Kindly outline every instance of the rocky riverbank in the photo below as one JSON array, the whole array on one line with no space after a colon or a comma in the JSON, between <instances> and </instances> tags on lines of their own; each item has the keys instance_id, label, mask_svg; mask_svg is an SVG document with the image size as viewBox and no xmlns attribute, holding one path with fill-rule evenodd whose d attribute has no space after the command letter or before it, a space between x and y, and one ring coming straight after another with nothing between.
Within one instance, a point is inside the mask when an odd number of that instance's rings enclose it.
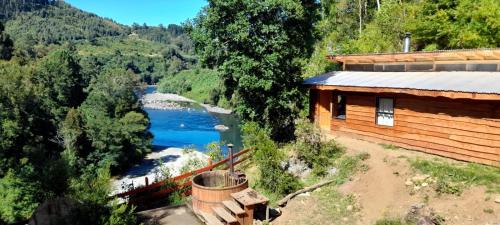
<instances>
[{"instance_id":1,"label":"rocky riverbank","mask_svg":"<svg viewBox=\"0 0 500 225\"><path fill-rule=\"evenodd\" d=\"M170 109L183 109L188 108L179 103L198 103L193 100L176 94L172 94L160 93L154 92L156 93L145 94L141 99L144 108L165 110ZM205 108L208 112L222 114L231 114L232 110L225 109L220 107L214 106L207 104L199 103L199 105Z\"/></svg>"},{"instance_id":2,"label":"rocky riverbank","mask_svg":"<svg viewBox=\"0 0 500 225\"><path fill-rule=\"evenodd\" d=\"M187 164L189 160L199 160L202 162L208 162L208 156L202 152L194 151L186 151L180 148L163 148L165 149L156 150L146 156L142 163L132 168L119 178L114 179L112 185L115 193L120 193L130 189L145 185L145 178L147 177L150 184L154 182L161 174L161 168L168 168L169 171L172 177L180 175L180 169Z\"/></svg>"}]
</instances>

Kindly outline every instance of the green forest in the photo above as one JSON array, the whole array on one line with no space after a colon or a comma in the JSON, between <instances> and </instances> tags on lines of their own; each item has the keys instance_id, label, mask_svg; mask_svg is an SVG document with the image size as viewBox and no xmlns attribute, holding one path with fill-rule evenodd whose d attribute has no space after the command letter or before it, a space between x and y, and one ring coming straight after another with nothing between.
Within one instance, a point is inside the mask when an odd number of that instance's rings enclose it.
<instances>
[{"instance_id":1,"label":"green forest","mask_svg":"<svg viewBox=\"0 0 500 225\"><path fill-rule=\"evenodd\" d=\"M276 148L297 138L296 120L307 114L307 92L302 85L302 79L338 69L337 65L327 62L326 55L401 51L404 33L412 32L412 51L425 51L476 48L497 48L500 43L500 0L494 0L251 0L210 0L197 17L181 25L153 26L135 24L126 26L73 7L62 1L38 0L0 0L0 224L9 224L29 219L37 207L47 200L65 196L78 202L71 216L60 224L136 224L133 207L118 204L109 198L109 177L129 168L151 150L152 135L149 131L150 122L136 95L148 84L159 84L159 91L181 94L202 102L232 108L245 123L244 130L254 134L246 144L264 146L257 156L260 160L264 187L287 194L298 187L291 177L284 173L276 161L266 159L277 157ZM323 161L306 154L317 165ZM321 146L316 151L327 151Z\"/></svg>"}]
</instances>

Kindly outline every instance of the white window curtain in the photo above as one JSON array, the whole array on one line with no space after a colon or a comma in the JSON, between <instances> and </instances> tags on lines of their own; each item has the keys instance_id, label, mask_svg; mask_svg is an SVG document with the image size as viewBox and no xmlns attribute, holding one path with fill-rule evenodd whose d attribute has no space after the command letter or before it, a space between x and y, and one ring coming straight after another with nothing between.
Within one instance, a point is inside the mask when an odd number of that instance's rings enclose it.
<instances>
[{"instance_id":1,"label":"white window curtain","mask_svg":"<svg viewBox=\"0 0 500 225\"><path fill-rule=\"evenodd\" d=\"M394 126L394 104L393 99L389 98L379 98L378 105L377 119L377 123L380 125L390 126Z\"/></svg>"}]
</instances>

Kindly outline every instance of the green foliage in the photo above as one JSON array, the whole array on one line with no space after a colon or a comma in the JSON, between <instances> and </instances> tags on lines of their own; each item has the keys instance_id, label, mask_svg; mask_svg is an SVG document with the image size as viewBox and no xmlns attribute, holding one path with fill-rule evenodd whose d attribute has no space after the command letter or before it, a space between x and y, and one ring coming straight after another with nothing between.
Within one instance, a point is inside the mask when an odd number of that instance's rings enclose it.
<instances>
[{"instance_id":1,"label":"green foliage","mask_svg":"<svg viewBox=\"0 0 500 225\"><path fill-rule=\"evenodd\" d=\"M130 207L126 204L119 204L115 201L114 201L111 206L110 213L109 217L104 217L102 220L104 225L128 225L137 224L137 219L136 217L133 213L135 209L134 206Z\"/></svg>"},{"instance_id":2,"label":"green foliage","mask_svg":"<svg viewBox=\"0 0 500 225\"><path fill-rule=\"evenodd\" d=\"M298 114L303 93L300 87L302 82L300 71L304 60L312 53L311 44L313 40L312 25L316 17L317 2L312 0L302 1L295 0L275 1L234 1L210 0L207 8L195 21L194 27L190 28L191 34L196 48L200 55L200 59L203 64L210 67L218 67L225 87L224 94L225 98L234 100L237 113L245 120L255 119L262 126L268 127L274 140L288 140L292 138L294 121Z\"/></svg>"},{"instance_id":3,"label":"green foliage","mask_svg":"<svg viewBox=\"0 0 500 225\"><path fill-rule=\"evenodd\" d=\"M429 45L435 45L437 49L470 48L494 48L499 46L500 40L500 5L497 0L461 0L457 1L447 0L426 0L418 4L418 12L415 21L408 25L408 30L414 34L414 39L416 42L417 49L425 49Z\"/></svg>"},{"instance_id":4,"label":"green foliage","mask_svg":"<svg viewBox=\"0 0 500 225\"><path fill-rule=\"evenodd\" d=\"M281 163L284 159L284 155L273 140L269 137L269 133L264 129L260 128L258 124L254 122L247 122L242 126L243 136L243 141L245 146L249 147L251 146L256 148L252 159L258 167L260 172L260 177L258 185L262 186L263 188L281 195L284 195L292 192L302 187L302 185L297 178L286 171L281 167Z\"/></svg>"},{"instance_id":5,"label":"green foliage","mask_svg":"<svg viewBox=\"0 0 500 225\"><path fill-rule=\"evenodd\" d=\"M180 169L180 172L181 174L189 172L195 170L199 169L205 166L207 162L198 158L194 157L190 157L182 166Z\"/></svg>"},{"instance_id":6,"label":"green foliage","mask_svg":"<svg viewBox=\"0 0 500 225\"><path fill-rule=\"evenodd\" d=\"M141 108L136 94L138 91L138 79L134 74L118 69L104 71L90 86L88 97L80 108L85 125L87 136L91 142L94 149L87 157L89 163L93 163L101 166L105 163L111 163L113 169L118 169L139 159L146 153L150 151L152 135L148 130L149 122L146 114Z\"/></svg>"},{"instance_id":7,"label":"green foliage","mask_svg":"<svg viewBox=\"0 0 500 225\"><path fill-rule=\"evenodd\" d=\"M110 186L110 175L109 164L95 171L90 170L86 172L79 178L74 178L71 182L71 186L69 194L70 197L77 200L80 204L75 207L78 207L71 212L69 220L75 225L96 224L117 225L136 224L136 218L134 214L135 208L124 204L118 204L116 200L109 204Z\"/></svg>"},{"instance_id":8,"label":"green foliage","mask_svg":"<svg viewBox=\"0 0 500 225\"><path fill-rule=\"evenodd\" d=\"M71 107L77 107L86 99L82 89L87 85L83 83L83 79L80 71L80 67L75 56L75 52L69 46L69 50L60 50L53 52L39 62L38 68L33 79L35 84L38 84L41 91L41 96L44 101L47 108L53 115L56 123L62 121Z\"/></svg>"},{"instance_id":9,"label":"green foliage","mask_svg":"<svg viewBox=\"0 0 500 225\"><path fill-rule=\"evenodd\" d=\"M25 12L34 10L42 8L52 4L56 2L55 0L4 0L0 6L0 21L3 21L10 18L15 16L22 12Z\"/></svg>"},{"instance_id":10,"label":"green foliage","mask_svg":"<svg viewBox=\"0 0 500 225\"><path fill-rule=\"evenodd\" d=\"M333 165L337 168L337 173L334 178L336 184L342 184L348 180L353 174L365 168L361 165L362 161L368 159L367 153L361 153L355 156L344 156L336 160Z\"/></svg>"},{"instance_id":11,"label":"green foliage","mask_svg":"<svg viewBox=\"0 0 500 225\"><path fill-rule=\"evenodd\" d=\"M4 32L4 27L2 23L0 21L0 60L8 60L11 58L13 49L13 42L10 38L9 35Z\"/></svg>"},{"instance_id":12,"label":"green foliage","mask_svg":"<svg viewBox=\"0 0 500 225\"><path fill-rule=\"evenodd\" d=\"M425 0L421 1L411 0L391 0L381 1L381 6L379 11L373 1L359 1L355 2L346 0L323 0L321 10L322 19L315 25L317 41L314 47L314 51L307 64L303 69L303 77L309 77L340 69L326 59L327 55L362 53L389 52L400 52L402 48L403 37L406 32L412 32L412 49L418 51L422 50L427 51L462 48L496 48L500 42L500 22L499 5L497 0Z\"/></svg>"},{"instance_id":13,"label":"green foliage","mask_svg":"<svg viewBox=\"0 0 500 225\"><path fill-rule=\"evenodd\" d=\"M32 11L18 14L14 19L7 21L6 26L7 32L16 40L32 42L43 44L60 44L69 41L80 40L84 39L91 40L98 37L107 36L117 36L126 34L126 28L111 21L83 11L75 8L61 1L57 1L57 4L44 6Z\"/></svg>"},{"instance_id":14,"label":"green foliage","mask_svg":"<svg viewBox=\"0 0 500 225\"><path fill-rule=\"evenodd\" d=\"M0 221L4 221L8 223L13 223L17 221L22 220L29 218L34 210L38 207L37 197L38 192L36 184L28 181L16 175L13 171L9 171L4 177L0 179L0 202L3 204L0 204Z\"/></svg>"},{"instance_id":15,"label":"green foliage","mask_svg":"<svg viewBox=\"0 0 500 225\"><path fill-rule=\"evenodd\" d=\"M195 100L199 102L217 105L221 94L221 81L217 71L208 69L193 69L189 70L185 70L173 75L165 76L160 82L158 88L158 92L179 94L181 95Z\"/></svg>"},{"instance_id":16,"label":"green foliage","mask_svg":"<svg viewBox=\"0 0 500 225\"><path fill-rule=\"evenodd\" d=\"M495 167L488 166L470 163L463 165L449 163L439 160L429 160L417 159L410 161L411 165L416 169L437 178L436 191L439 193L460 194L463 189L466 185L485 185L489 191L496 193L500 193L500 169Z\"/></svg>"},{"instance_id":17,"label":"green foliage","mask_svg":"<svg viewBox=\"0 0 500 225\"><path fill-rule=\"evenodd\" d=\"M375 225L404 225L406 224L402 222L401 219L397 218L386 218L378 220L377 220Z\"/></svg>"},{"instance_id":18,"label":"green foliage","mask_svg":"<svg viewBox=\"0 0 500 225\"><path fill-rule=\"evenodd\" d=\"M222 144L217 142L212 142L208 144L207 144L205 148L206 148L206 154L211 158L213 162L217 162L223 160L224 158L224 156L222 152Z\"/></svg>"},{"instance_id":19,"label":"green foliage","mask_svg":"<svg viewBox=\"0 0 500 225\"><path fill-rule=\"evenodd\" d=\"M325 141L320 129L306 119L299 119L296 123L296 128L295 132L296 140L293 146L298 158L304 161L311 168L313 168L313 173L316 175L322 176L326 174L328 167L331 166L333 161L341 155L344 150L335 140Z\"/></svg>"}]
</instances>

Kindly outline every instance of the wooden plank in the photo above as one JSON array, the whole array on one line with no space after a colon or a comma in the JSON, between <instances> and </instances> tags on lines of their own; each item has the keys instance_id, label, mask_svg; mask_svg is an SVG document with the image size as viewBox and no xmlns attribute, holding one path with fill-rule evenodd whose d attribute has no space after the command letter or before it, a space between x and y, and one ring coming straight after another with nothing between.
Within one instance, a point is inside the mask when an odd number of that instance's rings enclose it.
<instances>
[{"instance_id":1,"label":"wooden plank","mask_svg":"<svg viewBox=\"0 0 500 225\"><path fill-rule=\"evenodd\" d=\"M431 149L460 155L465 156L477 158L484 159L492 161L499 161L500 157L497 152L493 153L488 153L473 151L468 149L458 148L448 146L427 141L426 139L415 138L415 136L407 135L397 135L399 136L391 135L387 135L387 131L376 131L374 132L369 130L355 129L344 127L335 128L340 131L344 131L353 133L357 133L390 141L398 142L426 149Z\"/></svg>"},{"instance_id":2,"label":"wooden plank","mask_svg":"<svg viewBox=\"0 0 500 225\"><path fill-rule=\"evenodd\" d=\"M397 126L401 126L406 127L410 129L417 129L431 131L457 135L468 137L476 138L480 138L486 140L486 141L491 140L500 141L500 134L488 134L466 130L463 130L451 128L437 126L430 124L416 123L412 123L404 121L395 121L396 125Z\"/></svg>"},{"instance_id":3,"label":"wooden plank","mask_svg":"<svg viewBox=\"0 0 500 225\"><path fill-rule=\"evenodd\" d=\"M453 153L444 152L427 148L424 148L409 144L399 140L397 141L392 140L388 140L384 137L378 136L370 136L370 134L363 134L355 133L347 131L335 131L336 135L341 135L352 136L356 138L363 139L369 141L381 143L393 144L410 150L414 150L430 154L432 154L464 161L473 162L489 165L500 166L500 161L495 161L479 158L472 157Z\"/></svg>"},{"instance_id":4,"label":"wooden plank","mask_svg":"<svg viewBox=\"0 0 500 225\"><path fill-rule=\"evenodd\" d=\"M215 215L208 213L204 212L200 212L200 214L203 218L204 219L206 224L209 225L224 225Z\"/></svg>"},{"instance_id":5,"label":"wooden plank","mask_svg":"<svg viewBox=\"0 0 500 225\"><path fill-rule=\"evenodd\" d=\"M352 92L382 93L402 94L406 94L418 96L435 97L444 97L454 99L463 99L486 100L500 100L500 94L494 94L474 93L464 92L442 91L438 91L422 90L403 88L384 88L364 87L346 86L324 85L311 85L310 88L321 90L330 90Z\"/></svg>"},{"instance_id":6,"label":"wooden plank","mask_svg":"<svg viewBox=\"0 0 500 225\"><path fill-rule=\"evenodd\" d=\"M264 196L255 191L255 190L251 188L247 188L244 190L236 193L232 193L231 196L238 202L244 205L245 206L268 203L266 202L270 201Z\"/></svg>"},{"instance_id":7,"label":"wooden plank","mask_svg":"<svg viewBox=\"0 0 500 225\"><path fill-rule=\"evenodd\" d=\"M398 130L390 127L376 126L376 127L367 125L349 124L349 122L347 128L352 129L368 132L374 133L380 135L397 137L404 138L409 140L418 141L422 141L433 144L440 145L447 149L454 148L460 151L464 154L476 154L479 156L490 157L490 154L496 154L500 152L500 148L496 148L485 146L471 144L457 141L446 138L437 137L426 134L420 133L409 133L405 131Z\"/></svg>"},{"instance_id":8,"label":"wooden plank","mask_svg":"<svg viewBox=\"0 0 500 225\"><path fill-rule=\"evenodd\" d=\"M440 113L417 112L411 110L401 109L396 108L395 110L395 114L401 115L412 116L416 116L426 118L443 120L450 121L456 121L474 124L481 125L486 125L488 126L500 128L500 119L499 121L485 117L481 118L477 118L466 116L455 116L440 112Z\"/></svg>"},{"instance_id":9,"label":"wooden plank","mask_svg":"<svg viewBox=\"0 0 500 225\"><path fill-rule=\"evenodd\" d=\"M460 154L453 152L449 152L438 150L431 148L433 146L426 145L422 147L421 145L417 145L414 141L398 138L386 136L375 135L370 133L355 130L349 131L344 130L340 131L340 130L335 132L339 134L344 134L355 135L360 138L363 139L378 142L390 143L409 149L442 156L464 161L475 162L491 165L495 165L499 162L491 159L486 159L470 156Z\"/></svg>"},{"instance_id":10,"label":"wooden plank","mask_svg":"<svg viewBox=\"0 0 500 225\"><path fill-rule=\"evenodd\" d=\"M241 208L239 204L231 200L227 200L229 201L224 201L222 202L224 206L228 209L233 213L237 215L240 215L245 213L245 211Z\"/></svg>"},{"instance_id":11,"label":"wooden plank","mask_svg":"<svg viewBox=\"0 0 500 225\"><path fill-rule=\"evenodd\" d=\"M486 125L476 124L459 121L447 120L443 120L431 118L424 118L413 116L409 116L397 114L395 120L408 122L413 123L427 124L431 124L435 126L451 128L462 130L470 131L489 134L500 134L500 128Z\"/></svg>"},{"instance_id":12,"label":"wooden plank","mask_svg":"<svg viewBox=\"0 0 500 225\"><path fill-rule=\"evenodd\" d=\"M212 208L215 214L222 219L228 223L233 223L237 222L237 219L230 214L227 210L221 207L214 207Z\"/></svg>"}]
</instances>

